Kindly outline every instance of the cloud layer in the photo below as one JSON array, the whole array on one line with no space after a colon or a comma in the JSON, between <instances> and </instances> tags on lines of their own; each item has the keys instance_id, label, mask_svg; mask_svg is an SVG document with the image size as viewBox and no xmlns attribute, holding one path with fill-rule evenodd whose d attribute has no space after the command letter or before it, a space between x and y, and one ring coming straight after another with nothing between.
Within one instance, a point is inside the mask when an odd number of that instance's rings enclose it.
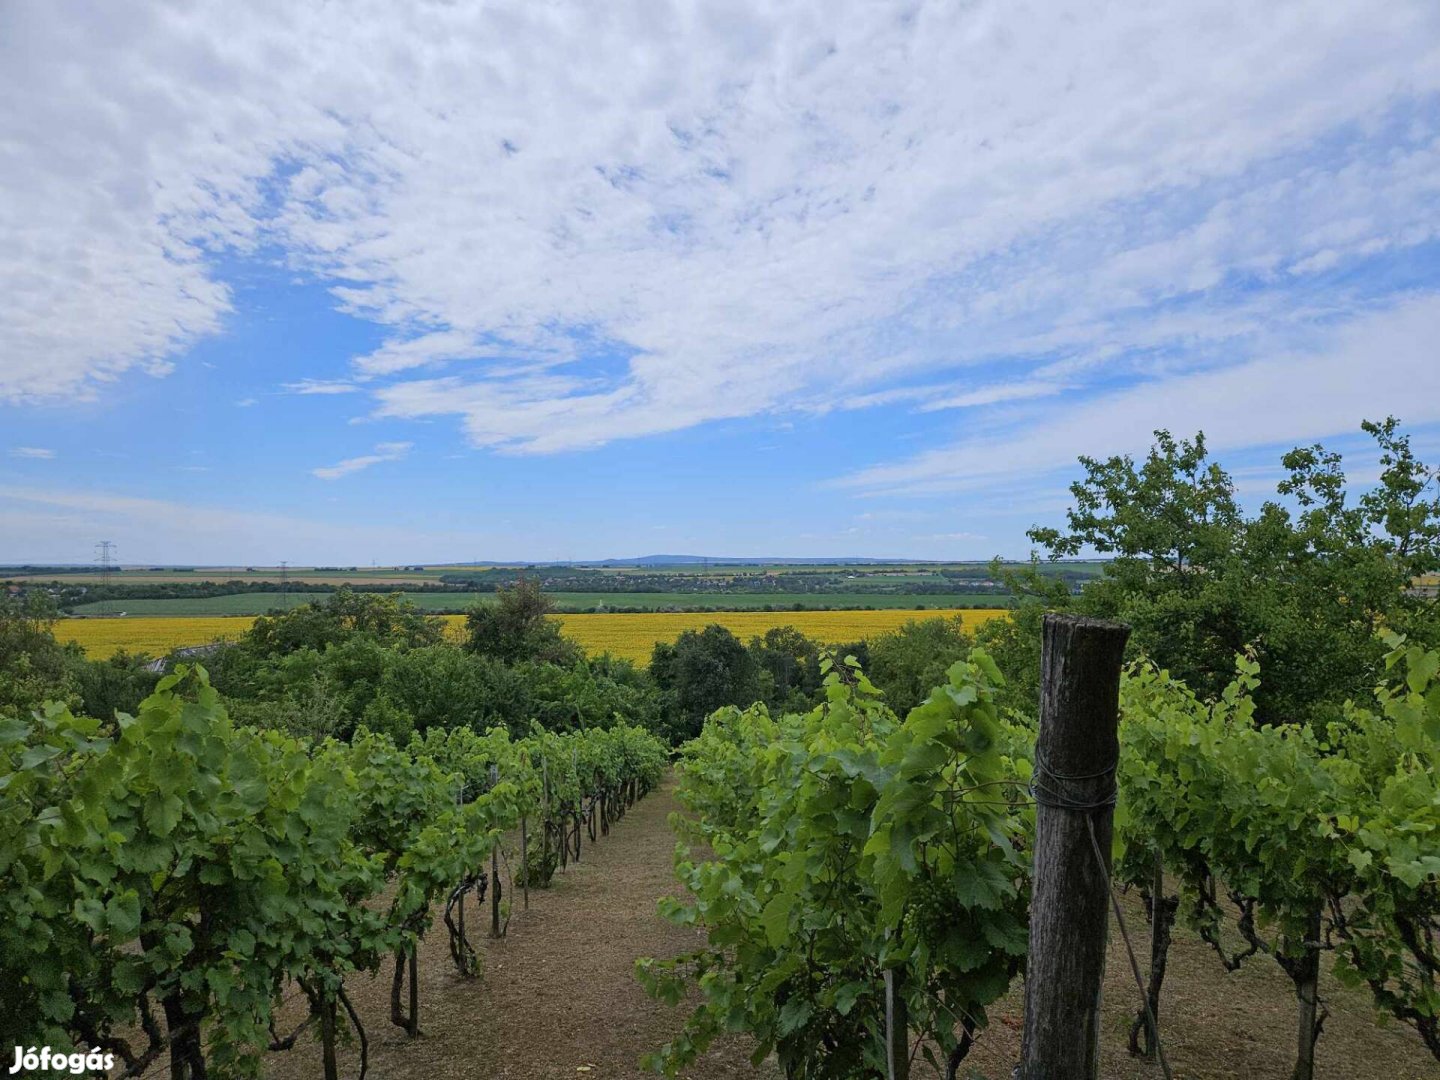
<instances>
[{"instance_id":1,"label":"cloud layer","mask_svg":"<svg viewBox=\"0 0 1440 1080\"><path fill-rule=\"evenodd\" d=\"M413 444L408 442L389 442L376 445L373 453L343 460L332 466L314 468L311 475L324 480L334 480L368 468L376 464L402 459L411 449Z\"/></svg>"},{"instance_id":2,"label":"cloud layer","mask_svg":"<svg viewBox=\"0 0 1440 1080\"><path fill-rule=\"evenodd\" d=\"M1304 393L1285 400L1307 428L1355 418L1354 373L1334 366L1359 346L1335 333L1357 314L1373 332L1436 331L1433 301L1345 271L1433 244L1440 211L1440 9L1431 3L1175 1L1147 5L815 2L772 11L729 4L381 4L105 5L16 0L0 15L0 401L90 394L128 370L162 374L231 316L223 260L265 257L328 285L341 309L386 328L386 344L354 359L352 382L297 369L287 390L306 395L364 391L375 415L403 419L454 416L473 445L511 453L552 453L772 411L906 406L985 413L969 443L855 476L854 485L944 486L1016 441L1013 424L1064 398L1067 420L1024 446L1046 461L1094 431L1127 431L1153 412L1194 427L1178 399L1223 414L1226 394L1261 399L1314 370ZM396 455L380 449L313 472L331 479ZM1420 358L1402 374L1434 386Z\"/></svg>"}]
</instances>

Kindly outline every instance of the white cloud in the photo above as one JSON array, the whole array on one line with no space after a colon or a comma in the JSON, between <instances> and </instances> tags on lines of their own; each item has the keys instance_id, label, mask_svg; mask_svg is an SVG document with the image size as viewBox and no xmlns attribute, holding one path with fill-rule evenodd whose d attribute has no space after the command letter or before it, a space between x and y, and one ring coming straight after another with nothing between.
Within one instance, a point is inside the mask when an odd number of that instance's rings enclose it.
<instances>
[{"instance_id":1,"label":"white cloud","mask_svg":"<svg viewBox=\"0 0 1440 1080\"><path fill-rule=\"evenodd\" d=\"M956 408L966 408L1006 402L1052 396L1063 392L1065 385L1044 381L1027 381L1023 382L986 386L952 396L925 402L920 407L920 411L937 411Z\"/></svg>"},{"instance_id":2,"label":"white cloud","mask_svg":"<svg viewBox=\"0 0 1440 1080\"><path fill-rule=\"evenodd\" d=\"M312 475L322 480L334 480L365 469L379 463L398 460L406 456L413 444L409 442L385 442L376 445L372 454L345 459L333 466L315 468L311 470Z\"/></svg>"},{"instance_id":3,"label":"white cloud","mask_svg":"<svg viewBox=\"0 0 1440 1080\"><path fill-rule=\"evenodd\" d=\"M1426 0L1249 3L1185 0L1145 5L820 2L768 8L690 3L407 5L284 2L172 6L13 0L0 22L0 401L85 393L129 370L163 374L197 338L222 331L232 305L216 257L279 249L293 272L328 283L340 307L386 327L388 342L354 361L379 416L456 416L474 445L512 452L553 452L791 407L885 402L896 382L986 364L943 409L1039 399L1043 387L1179 377L1271 351L1313 348L1332 296L1293 295L1327 270L1433 240L1440 203L1440 9ZM290 389L303 393L342 392L298 369Z\"/></svg>"},{"instance_id":4,"label":"white cloud","mask_svg":"<svg viewBox=\"0 0 1440 1080\"><path fill-rule=\"evenodd\" d=\"M354 393L360 388L348 380L326 380L307 378L296 382L288 382L283 385L283 389L291 393L303 395L332 395Z\"/></svg>"},{"instance_id":5,"label":"white cloud","mask_svg":"<svg viewBox=\"0 0 1440 1080\"><path fill-rule=\"evenodd\" d=\"M56 458L56 451L48 448L17 446L10 450L10 456L18 458L45 460L50 460Z\"/></svg>"},{"instance_id":6,"label":"white cloud","mask_svg":"<svg viewBox=\"0 0 1440 1080\"><path fill-rule=\"evenodd\" d=\"M837 483L870 494L936 494L1012 483L1021 478L1072 464L1080 453L1095 457L1145 451L1154 429L1165 428L1184 437L1202 429L1214 450L1281 444L1292 445L1358 431L1359 421L1397 413L1411 427L1440 423L1440 371L1434 343L1440 340L1440 295L1426 294L1406 299L1390 309L1369 314L1342 328L1322 350L1269 357L1214 370L1149 381L1118 391L1065 402L1036 422L1035 416L1011 416L1012 424L982 429L972 438L895 463L860 470Z\"/></svg>"},{"instance_id":7,"label":"white cloud","mask_svg":"<svg viewBox=\"0 0 1440 1080\"><path fill-rule=\"evenodd\" d=\"M258 399L253 397L248 397L237 400L234 406L241 408L248 408L258 404Z\"/></svg>"}]
</instances>

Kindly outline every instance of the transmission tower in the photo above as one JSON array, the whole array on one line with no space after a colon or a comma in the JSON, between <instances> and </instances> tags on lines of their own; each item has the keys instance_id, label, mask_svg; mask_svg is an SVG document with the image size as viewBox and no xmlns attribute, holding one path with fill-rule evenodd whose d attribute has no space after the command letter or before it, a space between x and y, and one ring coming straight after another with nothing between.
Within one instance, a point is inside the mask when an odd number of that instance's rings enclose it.
<instances>
[{"instance_id":1,"label":"transmission tower","mask_svg":"<svg viewBox=\"0 0 1440 1080\"><path fill-rule=\"evenodd\" d=\"M101 586L104 593L108 594L109 589L112 583L112 575L117 566L115 547L113 542L105 540L95 544L96 560L100 570ZM111 602L107 594L98 607L99 613L107 615L112 613Z\"/></svg>"}]
</instances>

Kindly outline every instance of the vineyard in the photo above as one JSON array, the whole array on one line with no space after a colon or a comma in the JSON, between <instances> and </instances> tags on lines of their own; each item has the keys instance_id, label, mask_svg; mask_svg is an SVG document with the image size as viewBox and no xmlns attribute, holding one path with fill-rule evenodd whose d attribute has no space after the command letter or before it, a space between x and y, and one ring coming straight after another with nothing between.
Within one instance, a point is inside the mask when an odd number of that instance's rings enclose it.
<instances>
[{"instance_id":1,"label":"vineyard","mask_svg":"<svg viewBox=\"0 0 1440 1080\"><path fill-rule=\"evenodd\" d=\"M5 1017L16 1045L75 1046L115 1055L114 1077L231 1077L271 1073L276 1056L296 1061L283 1075L372 1075L375 1053L389 1076L418 1038L437 983L420 965L445 966L455 987L473 981L529 889L543 888L664 777L666 748L653 736L623 724L563 733L432 727L403 744L371 731L321 741L235 725L201 667L180 668L134 713L103 723L52 705L31 719L0 722ZM718 710L680 751L675 871L686 895L660 904L680 946L635 965L640 983L658 1005L685 1006L681 1025L622 1051L669 1075L702 1075L744 1035L756 1070L820 1080L903 1076L923 1065L956 1077L970 1061L1005 1062L1018 984L1040 969L1033 938L1039 806L1064 768L1039 764L1034 721L998 706L1005 678L979 648L903 718L854 661L826 660L822 703L806 713L772 713L762 705ZM1325 1075L1327 1010L1371 1008L1408 1033L1406 1062L1438 1056L1436 932L1440 930L1440 795L1433 771L1440 734L1440 655L1391 635L1385 683L1324 729L1254 723L1262 670L1242 655L1232 684L1210 701L1145 661L1131 665L1118 687L1120 765L1114 772L1114 834L1098 832L1116 886L1142 898L1124 935L1146 983L1106 992L1133 1015L1109 1036L1159 1075L1168 1031L1194 1039L1195 1019L1173 1011L1192 978L1208 992L1260 964L1283 976L1292 1010L1298 1076ZM1213 975L1166 963L1181 932L1207 943ZM587 946L582 932L546 962L570 965ZM1324 976L1350 988L1342 1004L1320 986ZM649 905L611 913L630 927Z\"/></svg>"},{"instance_id":2,"label":"vineyard","mask_svg":"<svg viewBox=\"0 0 1440 1080\"><path fill-rule=\"evenodd\" d=\"M756 1074L798 1080L910 1080L910 1076L1061 1078L1435 1076L1440 1054L1440 612L1424 582L1440 561L1440 481L1390 420L1363 426L1378 442L1381 482L1351 497L1337 456L1312 446L1286 454L1279 502L1247 517L1202 444L1160 433L1147 461L1086 459L1066 527L1029 533L1056 560L1093 547L1116 557L1078 593L1035 563L1004 578L1016 601L1004 619L916 611L556 615L538 582L519 578L461 621L436 619L395 596L344 590L253 621L221 620L236 640L167 676L137 656L89 660L63 638L143 631L144 619L59 620L47 591L0 597L0 979L13 1043L113 1055L112 1078L367 1075L464 1074L467 1030L497 1017L500 1076L518 1080L645 1066L668 1076L735 1077L737 1043ZM504 948L511 916L657 785L664 788L600 853L627 847L581 897L529 947ZM658 821L673 799L678 847Z\"/></svg>"},{"instance_id":3,"label":"vineyard","mask_svg":"<svg viewBox=\"0 0 1440 1080\"><path fill-rule=\"evenodd\" d=\"M522 853L511 879L523 888L541 887L661 779L664 746L646 732L626 727L512 739L504 731L438 730L402 749L383 736L360 731L349 744L307 742L232 725L202 669L181 667L133 714L106 726L55 705L31 720L0 723L5 822L0 832L0 871L5 877L0 924L7 1045L81 1045L115 1055L118 1076L142 1077L159 1068L172 1078L252 1075L265 1051L293 1048L301 1031L276 1031L277 1009L299 996L309 1002L305 1021L320 1041L324 1076L336 1077L336 1043L349 1028L360 1041L363 1076L367 1036L346 992L346 978L387 965L392 969L391 1020L412 1039L420 1034L418 943L440 920L457 973L477 975L477 953L466 930L465 907L488 899L492 934L504 934L515 897L501 897L500 838L519 827Z\"/></svg>"},{"instance_id":4,"label":"vineyard","mask_svg":"<svg viewBox=\"0 0 1440 1080\"><path fill-rule=\"evenodd\" d=\"M653 1066L675 1076L723 1031L751 1032L758 1062L772 1051L790 1077L902 1076L920 1058L952 1078L990 1021L988 1011L1026 966L1037 798L1056 789L1035 760L1035 730L994 705L1002 676L979 650L903 720L889 710L863 673L842 665L830 672L825 703L808 714L771 717L763 707L719 712L682 752L680 797L688 812L675 870L695 902L666 901L667 918L706 929L709 945L679 958L642 960L637 970L653 995L672 1004L692 1001L684 1031L655 1054ZM1333 972L1344 984L1366 989L1378 1011L1410 1029L1440 1062L1440 790L1433 770L1440 750L1440 655L1392 638L1388 681L1368 706L1354 705L1326 731L1252 723L1259 667L1242 657L1236 679L1218 700L1206 703L1162 672L1139 664L1122 681L1113 859L1115 884L1140 889L1153 918L1150 942L1139 941L1149 1003L1132 987L1136 1017L1129 1034L1135 1051L1162 1055L1166 1018L1158 1008L1176 913L1211 946L1222 969L1274 961L1295 988L1297 1077L1312 1076L1327 1010L1317 991L1321 954L1333 954ZM1089 815L1091 803L1061 805Z\"/></svg>"}]
</instances>

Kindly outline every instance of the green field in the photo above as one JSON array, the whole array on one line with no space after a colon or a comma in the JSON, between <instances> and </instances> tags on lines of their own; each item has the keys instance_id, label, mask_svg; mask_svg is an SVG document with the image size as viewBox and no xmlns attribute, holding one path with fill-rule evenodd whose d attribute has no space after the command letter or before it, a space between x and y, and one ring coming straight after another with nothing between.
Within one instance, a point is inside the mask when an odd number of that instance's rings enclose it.
<instances>
[{"instance_id":1,"label":"green field","mask_svg":"<svg viewBox=\"0 0 1440 1080\"><path fill-rule=\"evenodd\" d=\"M844 609L897 609L973 607L990 608L1007 605L1006 597L989 594L815 593L577 592L558 592L549 594L559 611L592 611L601 608L756 610L767 608ZM327 598L324 593L240 593L208 598L165 599L132 599L77 605L73 612L78 615L115 614L122 612L134 616L187 616L257 615ZM493 602L494 593L428 593L401 593L418 608L430 612L464 611L478 602Z\"/></svg>"},{"instance_id":2,"label":"green field","mask_svg":"<svg viewBox=\"0 0 1440 1080\"><path fill-rule=\"evenodd\" d=\"M819 563L811 564L760 563L599 566L584 564L469 564L342 568L237 566L191 567L120 567L106 574L93 567L54 568L10 566L0 567L0 580L20 582L52 581L138 585L150 583L273 582L286 578L295 583L342 584L419 584L439 582L442 576L472 574L507 569L545 576L549 573L589 573L608 578L670 576L701 577L718 580L761 574L835 574L893 582L938 580L940 570L979 569L988 565L983 561L882 564ZM1103 561L1069 560L1041 566L1046 573L1066 571L1091 576L1101 573Z\"/></svg>"}]
</instances>

